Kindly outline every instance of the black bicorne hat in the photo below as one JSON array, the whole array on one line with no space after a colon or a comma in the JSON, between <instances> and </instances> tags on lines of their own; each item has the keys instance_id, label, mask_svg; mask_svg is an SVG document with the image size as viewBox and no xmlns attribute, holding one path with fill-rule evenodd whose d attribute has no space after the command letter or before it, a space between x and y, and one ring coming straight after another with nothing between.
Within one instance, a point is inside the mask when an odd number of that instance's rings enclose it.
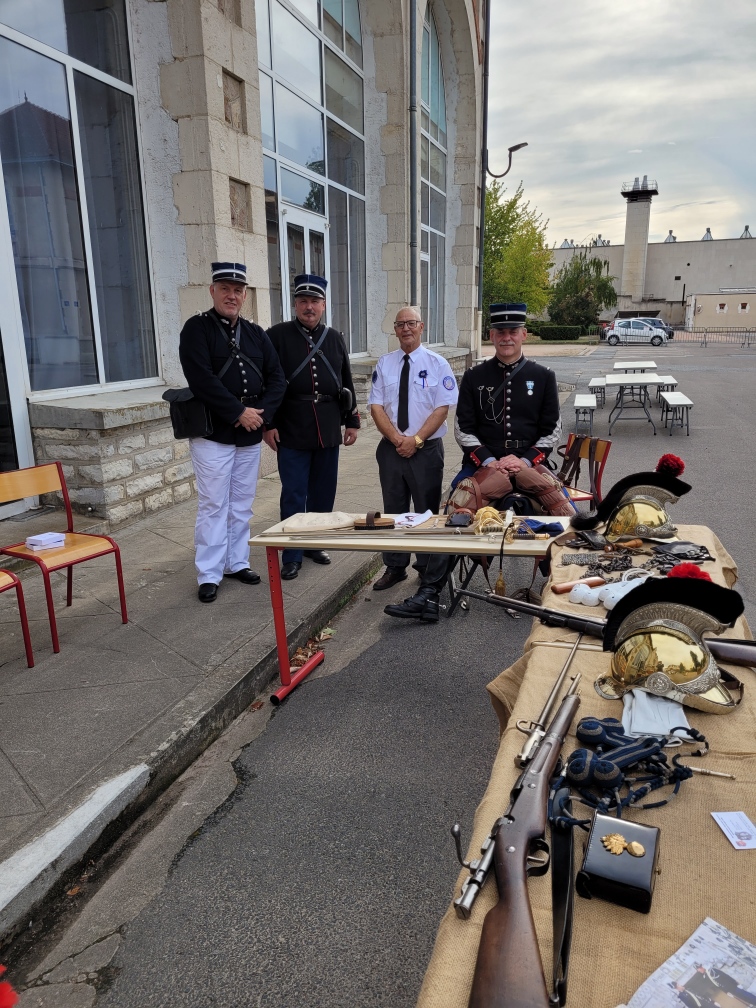
<instances>
[{"instance_id":1,"label":"black bicorne hat","mask_svg":"<svg viewBox=\"0 0 756 1008\"><path fill-rule=\"evenodd\" d=\"M724 628L732 625L744 613L744 603L740 594L732 589L725 588L715 583L697 578L665 578L650 578L625 595L609 613L603 636L603 647L606 652L614 650L617 634L622 624L630 615L641 607L654 606L654 617L676 619L675 607L683 606L711 617ZM669 606L669 611L665 614L664 606Z\"/></svg>"},{"instance_id":2,"label":"black bicorne hat","mask_svg":"<svg viewBox=\"0 0 756 1008\"><path fill-rule=\"evenodd\" d=\"M636 487L658 488L676 499L691 491L691 485L673 476L653 471L631 474L618 481L605 496L595 512L587 515L578 515L572 518L571 525L575 530L592 529L604 522L608 521L624 496Z\"/></svg>"}]
</instances>

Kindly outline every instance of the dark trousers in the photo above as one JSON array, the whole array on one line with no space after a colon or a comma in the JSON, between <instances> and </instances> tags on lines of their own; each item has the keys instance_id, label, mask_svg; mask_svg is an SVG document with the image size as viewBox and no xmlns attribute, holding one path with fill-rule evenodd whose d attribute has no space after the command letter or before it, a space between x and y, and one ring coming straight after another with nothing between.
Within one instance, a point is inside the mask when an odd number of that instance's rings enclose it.
<instances>
[{"instance_id":1,"label":"dark trousers","mask_svg":"<svg viewBox=\"0 0 756 1008\"><path fill-rule=\"evenodd\" d=\"M378 445L376 452L385 513L391 514L409 511L411 501L413 510L420 513L430 509L434 514L438 513L443 483L444 451L442 438L431 439L410 458L404 458L398 454L395 447L384 437ZM383 560L386 566L403 568L409 565L410 555L406 553L383 552ZM428 561L428 554L416 554L418 564L423 567Z\"/></svg>"},{"instance_id":2,"label":"dark trousers","mask_svg":"<svg viewBox=\"0 0 756 1008\"><path fill-rule=\"evenodd\" d=\"M305 512L333 512L336 493L338 470L339 447L299 450L279 446L277 458L279 475L281 480L280 512L282 521L294 514ZM302 561L302 549L285 549L282 553L282 563Z\"/></svg>"}]
</instances>

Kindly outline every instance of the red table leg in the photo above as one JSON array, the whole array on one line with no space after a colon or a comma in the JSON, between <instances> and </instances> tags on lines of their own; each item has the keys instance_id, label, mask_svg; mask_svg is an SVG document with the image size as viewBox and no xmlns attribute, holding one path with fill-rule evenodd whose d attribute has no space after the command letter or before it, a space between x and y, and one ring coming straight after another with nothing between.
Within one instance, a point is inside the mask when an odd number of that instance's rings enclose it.
<instances>
[{"instance_id":1,"label":"red table leg","mask_svg":"<svg viewBox=\"0 0 756 1008\"><path fill-rule=\"evenodd\" d=\"M282 589L278 557L279 550L275 547L266 547L271 602L273 614L281 688L271 696L271 702L277 705L318 665L323 661L325 656L323 651L318 651L292 676L289 656Z\"/></svg>"}]
</instances>

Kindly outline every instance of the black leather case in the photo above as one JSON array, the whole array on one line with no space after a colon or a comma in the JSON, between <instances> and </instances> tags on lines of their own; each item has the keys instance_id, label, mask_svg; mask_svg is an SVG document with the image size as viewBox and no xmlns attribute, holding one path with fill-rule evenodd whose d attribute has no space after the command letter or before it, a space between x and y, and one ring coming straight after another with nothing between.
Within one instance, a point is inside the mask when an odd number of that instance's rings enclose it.
<instances>
[{"instance_id":1,"label":"black leather case","mask_svg":"<svg viewBox=\"0 0 756 1008\"><path fill-rule=\"evenodd\" d=\"M576 892L584 898L598 898L643 913L649 913L658 866L660 828L650 826L596 813L587 842L582 866L576 877ZM634 857L626 849L615 855L605 848L601 838L612 834L620 834L627 843L635 841L643 846L645 853L642 857Z\"/></svg>"}]
</instances>

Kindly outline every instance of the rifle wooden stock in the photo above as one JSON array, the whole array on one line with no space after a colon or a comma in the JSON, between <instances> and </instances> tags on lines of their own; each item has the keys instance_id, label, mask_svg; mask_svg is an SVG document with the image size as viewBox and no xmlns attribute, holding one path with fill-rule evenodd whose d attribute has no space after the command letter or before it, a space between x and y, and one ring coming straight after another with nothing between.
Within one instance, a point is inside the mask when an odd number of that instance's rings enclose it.
<instances>
[{"instance_id":1,"label":"rifle wooden stock","mask_svg":"<svg viewBox=\"0 0 756 1008\"><path fill-rule=\"evenodd\" d=\"M562 627L600 639L602 638L606 621L581 616L565 611L553 609L504 596L486 594L465 589L460 593L522 614L532 616L548 626ZM756 641L744 639L730 639L719 637L706 637L705 642L714 658L719 661L740 666L756 667Z\"/></svg>"},{"instance_id":2,"label":"rifle wooden stock","mask_svg":"<svg viewBox=\"0 0 756 1008\"><path fill-rule=\"evenodd\" d=\"M544 838L550 782L555 772L563 742L580 703L580 697L575 693L566 695L530 763L519 777L512 791L509 808L500 821L495 840L494 864L500 901L488 913L484 921L468 1008L549 1008L549 997L528 892L528 856Z\"/></svg>"}]
</instances>

